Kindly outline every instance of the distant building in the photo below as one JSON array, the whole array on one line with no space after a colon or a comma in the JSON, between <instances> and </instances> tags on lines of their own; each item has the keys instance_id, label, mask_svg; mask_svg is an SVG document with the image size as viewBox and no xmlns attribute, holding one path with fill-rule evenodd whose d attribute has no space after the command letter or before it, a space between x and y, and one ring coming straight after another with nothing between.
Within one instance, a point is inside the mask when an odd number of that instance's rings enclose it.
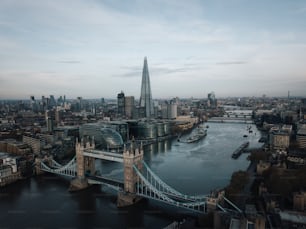
<instances>
[{"instance_id":1,"label":"distant building","mask_svg":"<svg viewBox=\"0 0 306 229\"><path fill-rule=\"evenodd\" d=\"M130 119L133 118L134 110L136 109L134 109L135 107L134 102L135 104L134 96L126 96L124 102L125 108L124 106L125 114L126 118Z\"/></svg>"},{"instance_id":2,"label":"distant building","mask_svg":"<svg viewBox=\"0 0 306 229\"><path fill-rule=\"evenodd\" d=\"M118 113L119 116L121 117L125 115L125 96L123 92L121 90L121 94L120 92L117 96Z\"/></svg>"},{"instance_id":3,"label":"distant building","mask_svg":"<svg viewBox=\"0 0 306 229\"><path fill-rule=\"evenodd\" d=\"M215 98L215 94L216 93L212 92L208 94L208 107L212 108L216 108L217 106L217 99Z\"/></svg>"},{"instance_id":4,"label":"distant building","mask_svg":"<svg viewBox=\"0 0 306 229\"><path fill-rule=\"evenodd\" d=\"M18 164L20 164L21 157L12 156L8 154L2 153L0 151L0 187L11 183L16 181L21 178L21 174L19 169L18 171Z\"/></svg>"},{"instance_id":5,"label":"distant building","mask_svg":"<svg viewBox=\"0 0 306 229\"><path fill-rule=\"evenodd\" d=\"M165 102L161 104L160 109L160 114L159 116L163 119L176 119L177 117L177 104L172 100L168 101L165 101Z\"/></svg>"},{"instance_id":6,"label":"distant building","mask_svg":"<svg viewBox=\"0 0 306 229\"><path fill-rule=\"evenodd\" d=\"M83 110L83 98L81 97L77 97L76 111L80 111Z\"/></svg>"},{"instance_id":7,"label":"distant building","mask_svg":"<svg viewBox=\"0 0 306 229\"><path fill-rule=\"evenodd\" d=\"M167 110L168 111L167 114L168 112L167 118L170 119L176 119L177 117L177 104L176 104L172 102L171 101L169 105L168 103Z\"/></svg>"},{"instance_id":8,"label":"distant building","mask_svg":"<svg viewBox=\"0 0 306 229\"><path fill-rule=\"evenodd\" d=\"M148 118L152 118L150 117L154 116L154 112L152 96L150 82L148 66L147 62L147 58L145 56L144 63L142 77L141 89L141 93L139 106L140 108L144 108L144 117Z\"/></svg>"},{"instance_id":9,"label":"distant building","mask_svg":"<svg viewBox=\"0 0 306 229\"><path fill-rule=\"evenodd\" d=\"M45 142L41 139L38 138L34 136L31 136L23 135L23 141L22 139L23 143L24 143L28 144L31 148L33 153L37 155L39 155L43 146L45 146Z\"/></svg>"},{"instance_id":10,"label":"distant building","mask_svg":"<svg viewBox=\"0 0 306 229\"><path fill-rule=\"evenodd\" d=\"M55 110L47 110L45 113L45 117L47 129L48 132L52 132L54 128L55 117L56 115L54 114L56 114Z\"/></svg>"},{"instance_id":11,"label":"distant building","mask_svg":"<svg viewBox=\"0 0 306 229\"><path fill-rule=\"evenodd\" d=\"M93 137L95 141L96 148L101 149L118 149L123 147L123 140L121 135L114 129L104 123L92 123L90 124L85 124L80 127L80 137L83 138L87 137L91 138Z\"/></svg>"},{"instance_id":12,"label":"distant building","mask_svg":"<svg viewBox=\"0 0 306 229\"><path fill-rule=\"evenodd\" d=\"M292 126L290 125L284 125L281 129L279 126L275 126L270 129L269 133L269 137L270 149L275 150L284 150L289 148L291 131L292 131Z\"/></svg>"},{"instance_id":13,"label":"distant building","mask_svg":"<svg viewBox=\"0 0 306 229\"><path fill-rule=\"evenodd\" d=\"M50 95L49 108L52 108L56 106L56 101L54 97L54 95Z\"/></svg>"},{"instance_id":14,"label":"distant building","mask_svg":"<svg viewBox=\"0 0 306 229\"><path fill-rule=\"evenodd\" d=\"M29 146L28 145L18 141L14 139L7 139L0 141L0 152L4 152L11 153L19 155L23 155L26 154L31 153L31 150Z\"/></svg>"},{"instance_id":15,"label":"distant building","mask_svg":"<svg viewBox=\"0 0 306 229\"><path fill-rule=\"evenodd\" d=\"M306 215L304 212L286 211L280 211L279 214L281 222L282 228L304 228L306 223Z\"/></svg>"},{"instance_id":16,"label":"distant building","mask_svg":"<svg viewBox=\"0 0 306 229\"><path fill-rule=\"evenodd\" d=\"M138 140L154 140L158 138L166 137L171 135L171 123L166 121L162 121L158 122L154 121L134 121L129 123L130 127L130 136Z\"/></svg>"},{"instance_id":17,"label":"distant building","mask_svg":"<svg viewBox=\"0 0 306 229\"><path fill-rule=\"evenodd\" d=\"M52 119L48 117L46 121L47 125L47 130L48 132L52 132L54 127L53 120Z\"/></svg>"},{"instance_id":18,"label":"distant building","mask_svg":"<svg viewBox=\"0 0 306 229\"><path fill-rule=\"evenodd\" d=\"M299 148L306 148L306 126L305 124L303 125L298 129L297 133L296 138Z\"/></svg>"},{"instance_id":19,"label":"distant building","mask_svg":"<svg viewBox=\"0 0 306 229\"><path fill-rule=\"evenodd\" d=\"M64 114L64 110L61 108L57 107L56 111L55 112L55 121L57 125L60 125L63 119Z\"/></svg>"}]
</instances>

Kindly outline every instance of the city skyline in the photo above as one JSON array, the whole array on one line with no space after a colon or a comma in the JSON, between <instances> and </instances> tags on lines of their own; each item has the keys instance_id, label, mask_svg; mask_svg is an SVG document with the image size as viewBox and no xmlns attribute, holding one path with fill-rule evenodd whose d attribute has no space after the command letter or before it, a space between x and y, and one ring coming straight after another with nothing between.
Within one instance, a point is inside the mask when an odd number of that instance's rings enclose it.
<instances>
[{"instance_id":1,"label":"city skyline","mask_svg":"<svg viewBox=\"0 0 306 229\"><path fill-rule=\"evenodd\" d=\"M188 1L166 1L158 0L147 2L134 0L122 1L69 0L61 1L0 1L0 99L19 99L28 98L33 94L36 98L42 95L66 95L68 99L80 96L87 98L114 98L122 90L127 95L140 97L143 58L147 56L150 61L150 73L151 89L155 98L186 97L206 97L209 92L214 91L218 97L237 96L286 96L289 90L291 96L306 96L306 67L303 62L306 58L306 1L245 1L241 0L221 1Z\"/></svg>"}]
</instances>

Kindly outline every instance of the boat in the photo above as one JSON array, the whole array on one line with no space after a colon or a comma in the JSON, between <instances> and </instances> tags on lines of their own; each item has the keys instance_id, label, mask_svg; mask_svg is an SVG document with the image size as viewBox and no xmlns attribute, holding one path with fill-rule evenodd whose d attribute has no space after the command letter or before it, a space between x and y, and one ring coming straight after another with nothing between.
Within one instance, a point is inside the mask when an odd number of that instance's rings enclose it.
<instances>
[{"instance_id":1,"label":"boat","mask_svg":"<svg viewBox=\"0 0 306 229\"><path fill-rule=\"evenodd\" d=\"M248 137L248 135L243 135L244 138Z\"/></svg>"},{"instance_id":2,"label":"boat","mask_svg":"<svg viewBox=\"0 0 306 229\"><path fill-rule=\"evenodd\" d=\"M233 159L237 159L242 153L244 150L245 149L249 146L249 142L246 142L244 143L237 149L233 152L232 157Z\"/></svg>"},{"instance_id":3,"label":"boat","mask_svg":"<svg viewBox=\"0 0 306 229\"><path fill-rule=\"evenodd\" d=\"M205 130L199 129L196 134L193 135L186 139L188 140L185 142L189 143L193 143L198 141L204 138L207 134L207 130Z\"/></svg>"}]
</instances>

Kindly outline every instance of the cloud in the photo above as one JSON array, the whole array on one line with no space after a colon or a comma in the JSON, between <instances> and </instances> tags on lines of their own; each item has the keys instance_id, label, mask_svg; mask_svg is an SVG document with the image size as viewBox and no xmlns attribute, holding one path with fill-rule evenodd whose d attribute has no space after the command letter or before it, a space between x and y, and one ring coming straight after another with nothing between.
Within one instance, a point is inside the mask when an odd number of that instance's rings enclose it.
<instances>
[{"instance_id":1,"label":"cloud","mask_svg":"<svg viewBox=\"0 0 306 229\"><path fill-rule=\"evenodd\" d=\"M220 65L237 65L246 64L249 62L245 61L227 61L223 62L218 62L215 64Z\"/></svg>"},{"instance_id":2,"label":"cloud","mask_svg":"<svg viewBox=\"0 0 306 229\"><path fill-rule=\"evenodd\" d=\"M149 66L149 73L151 78L155 78L162 77L166 75L174 75L178 73L183 73L190 72L196 69L199 69L199 65L195 63L189 63L182 65L184 67L166 66L159 66L162 64L158 64L151 66ZM128 67L129 66L125 66L120 68L125 70L127 71L120 74L115 74L111 75L114 77L129 78L139 77L140 79L142 75L142 66L137 66L139 67L134 66Z\"/></svg>"},{"instance_id":3,"label":"cloud","mask_svg":"<svg viewBox=\"0 0 306 229\"><path fill-rule=\"evenodd\" d=\"M244 22L240 24L241 15L234 19L230 17L232 12L224 11L220 12L218 3L194 0L187 3L183 0L159 0L149 1L131 0L124 2L117 0L64 0L42 1L30 0L24 1L6 0L0 2L0 69L0 93L4 94L4 91L13 95L7 88L16 88L15 93L37 92L75 90L74 94L82 95L113 96L121 89L136 94L135 85L141 83L143 57L149 55L149 69L152 87L158 88L159 97L169 94L191 96L195 93L201 94L205 91L229 91L224 82L236 81L232 86L234 93L238 85L245 85L245 91L255 88L244 83L254 79L259 85L288 78L304 79L306 52L303 14L299 15L298 20L276 11L264 18L268 24L274 23L281 14L285 17L277 23L283 26L279 30L269 29L255 20L246 26ZM176 87L171 87L172 83L176 82ZM289 29L288 24L295 23ZM287 46L291 43L299 46ZM255 11L261 9L259 4ZM288 18L289 22L282 25ZM244 10L241 4L240 12ZM292 81L292 87L297 84Z\"/></svg>"},{"instance_id":4,"label":"cloud","mask_svg":"<svg viewBox=\"0 0 306 229\"><path fill-rule=\"evenodd\" d=\"M127 72L122 74L113 74L112 77L127 78L141 77L141 75L142 71L129 71L131 72Z\"/></svg>"},{"instance_id":5,"label":"cloud","mask_svg":"<svg viewBox=\"0 0 306 229\"><path fill-rule=\"evenodd\" d=\"M81 63L81 61L75 60L60 60L62 61L57 61L57 63L68 64L77 64Z\"/></svg>"}]
</instances>

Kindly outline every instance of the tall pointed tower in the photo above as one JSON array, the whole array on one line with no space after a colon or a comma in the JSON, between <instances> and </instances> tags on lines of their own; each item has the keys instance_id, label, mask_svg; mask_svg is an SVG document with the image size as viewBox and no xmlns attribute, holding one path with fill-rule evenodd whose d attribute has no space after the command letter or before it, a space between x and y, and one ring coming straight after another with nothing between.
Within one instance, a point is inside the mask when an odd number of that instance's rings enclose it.
<instances>
[{"instance_id":1,"label":"tall pointed tower","mask_svg":"<svg viewBox=\"0 0 306 229\"><path fill-rule=\"evenodd\" d=\"M142 77L141 91L140 102L139 106L144 108L145 112L145 117L147 117L148 118L153 116L154 114L154 110L152 98L150 83L148 66L147 62L147 58L145 56L144 61L144 63Z\"/></svg>"}]
</instances>

